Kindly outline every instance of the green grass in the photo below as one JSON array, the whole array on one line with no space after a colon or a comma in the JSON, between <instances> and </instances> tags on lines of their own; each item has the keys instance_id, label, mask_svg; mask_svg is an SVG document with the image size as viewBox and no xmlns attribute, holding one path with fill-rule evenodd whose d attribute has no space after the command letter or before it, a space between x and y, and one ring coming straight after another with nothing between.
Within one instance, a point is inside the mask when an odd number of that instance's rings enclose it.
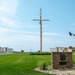
<instances>
[{"instance_id":1,"label":"green grass","mask_svg":"<svg viewBox=\"0 0 75 75\"><path fill-rule=\"evenodd\" d=\"M72 59L74 65L75 63L75 52L72 56Z\"/></svg>"},{"instance_id":2,"label":"green grass","mask_svg":"<svg viewBox=\"0 0 75 75\"><path fill-rule=\"evenodd\" d=\"M17 54L12 54L4 55L0 55L0 75L49 75L51 74L46 74L38 72L33 70L35 68L39 61L45 61L50 64L50 55L42 55L44 56L40 55L39 56L37 55L33 55L35 56L31 55L30 55L27 53L19 53Z\"/></svg>"},{"instance_id":3,"label":"green grass","mask_svg":"<svg viewBox=\"0 0 75 75\"><path fill-rule=\"evenodd\" d=\"M30 55L27 53L19 53L17 54L12 54L4 55L0 55L0 75L51 75L49 74L41 73L33 70L37 65L39 61L45 61L47 63L51 64L51 56L49 55L42 55L44 56L40 55ZM75 64L75 54L73 54L73 64Z\"/></svg>"}]
</instances>

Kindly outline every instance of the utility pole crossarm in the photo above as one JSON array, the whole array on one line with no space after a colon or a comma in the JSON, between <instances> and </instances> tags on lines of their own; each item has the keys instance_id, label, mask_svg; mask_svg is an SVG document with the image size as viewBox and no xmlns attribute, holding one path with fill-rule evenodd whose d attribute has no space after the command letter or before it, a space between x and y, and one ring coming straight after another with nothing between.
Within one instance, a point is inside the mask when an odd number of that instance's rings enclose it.
<instances>
[{"instance_id":1,"label":"utility pole crossarm","mask_svg":"<svg viewBox=\"0 0 75 75\"><path fill-rule=\"evenodd\" d=\"M44 21L49 21L51 20L45 19L41 20Z\"/></svg>"},{"instance_id":2,"label":"utility pole crossarm","mask_svg":"<svg viewBox=\"0 0 75 75\"><path fill-rule=\"evenodd\" d=\"M50 21L47 19L42 19L42 9L40 7L40 19L34 19L31 21L39 21L40 23L40 52L42 52L42 21Z\"/></svg>"},{"instance_id":3,"label":"utility pole crossarm","mask_svg":"<svg viewBox=\"0 0 75 75\"><path fill-rule=\"evenodd\" d=\"M31 21L41 21L38 19L34 19ZM40 20L43 21L51 21L47 19L42 19L44 20Z\"/></svg>"},{"instance_id":4,"label":"utility pole crossarm","mask_svg":"<svg viewBox=\"0 0 75 75\"><path fill-rule=\"evenodd\" d=\"M34 19L31 21L41 21L38 19Z\"/></svg>"}]
</instances>

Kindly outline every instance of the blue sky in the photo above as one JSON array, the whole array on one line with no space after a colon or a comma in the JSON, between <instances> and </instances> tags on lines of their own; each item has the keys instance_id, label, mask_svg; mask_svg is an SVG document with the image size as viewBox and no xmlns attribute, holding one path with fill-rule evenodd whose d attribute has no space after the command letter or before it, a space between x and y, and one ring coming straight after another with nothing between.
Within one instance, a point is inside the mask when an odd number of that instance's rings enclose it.
<instances>
[{"instance_id":1,"label":"blue sky","mask_svg":"<svg viewBox=\"0 0 75 75\"><path fill-rule=\"evenodd\" d=\"M40 8L42 8L42 17L43 19L47 19L51 20L47 22L43 22L43 51L50 51L50 48L55 47L62 47L75 46L75 37L70 37L68 34L69 30L70 31L73 33L75 33L75 0L0 0L0 46L2 47L6 46L7 47L12 47L14 50L19 51L22 49L25 51L38 51L40 48L40 44L39 40L40 42L39 34L40 36L39 31L40 31L39 26L39 22L35 22L31 20L34 19L39 19L40 17Z\"/></svg>"}]
</instances>

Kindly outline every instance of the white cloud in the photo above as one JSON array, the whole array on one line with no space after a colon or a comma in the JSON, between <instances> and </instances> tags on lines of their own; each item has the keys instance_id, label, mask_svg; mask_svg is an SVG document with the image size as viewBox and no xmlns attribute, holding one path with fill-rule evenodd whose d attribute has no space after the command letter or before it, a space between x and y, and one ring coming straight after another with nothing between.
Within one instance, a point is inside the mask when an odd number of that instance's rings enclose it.
<instances>
[{"instance_id":1,"label":"white cloud","mask_svg":"<svg viewBox=\"0 0 75 75\"><path fill-rule=\"evenodd\" d=\"M29 32L24 32L21 28L21 27L19 28L21 29L18 29L20 25L21 26L24 26L26 28L31 28L33 31L33 28L36 28L40 26L38 25L34 25L22 23L19 21L17 19L16 12L17 14L18 2L19 4L18 0L0 0L0 29L1 33L4 33L9 32L7 33L12 32L20 33L31 34L29 35L33 34L33 35L38 33L36 32L37 33Z\"/></svg>"},{"instance_id":2,"label":"white cloud","mask_svg":"<svg viewBox=\"0 0 75 75\"><path fill-rule=\"evenodd\" d=\"M12 43L15 41L15 38L13 34L18 32L19 31L15 29L18 27L19 23L18 23L16 14L17 14L18 0L0 0L0 40L1 38L0 43L1 41L0 46L1 46L5 44L6 45L10 45L10 43L13 45Z\"/></svg>"},{"instance_id":3,"label":"white cloud","mask_svg":"<svg viewBox=\"0 0 75 75\"><path fill-rule=\"evenodd\" d=\"M0 22L1 26L10 27L14 27L12 28L17 27L17 23L15 21L5 17L0 17Z\"/></svg>"},{"instance_id":4,"label":"white cloud","mask_svg":"<svg viewBox=\"0 0 75 75\"><path fill-rule=\"evenodd\" d=\"M44 33L43 34L43 35L54 36L67 36L59 33L54 32L48 33L50 32L46 32Z\"/></svg>"},{"instance_id":5,"label":"white cloud","mask_svg":"<svg viewBox=\"0 0 75 75\"><path fill-rule=\"evenodd\" d=\"M0 27L0 31L1 33L0 34L6 33L11 32L9 33L14 32L19 32L17 30L13 29L6 28L2 27Z\"/></svg>"},{"instance_id":6,"label":"white cloud","mask_svg":"<svg viewBox=\"0 0 75 75\"><path fill-rule=\"evenodd\" d=\"M17 0L0 0L0 25L2 26L13 27L17 26L16 22L17 24L16 20L15 22L17 10L18 3ZM14 20L13 21L13 19L14 19Z\"/></svg>"},{"instance_id":7,"label":"white cloud","mask_svg":"<svg viewBox=\"0 0 75 75\"><path fill-rule=\"evenodd\" d=\"M18 3L17 4L17 0L0 0L0 12L3 12L3 14L15 15Z\"/></svg>"}]
</instances>

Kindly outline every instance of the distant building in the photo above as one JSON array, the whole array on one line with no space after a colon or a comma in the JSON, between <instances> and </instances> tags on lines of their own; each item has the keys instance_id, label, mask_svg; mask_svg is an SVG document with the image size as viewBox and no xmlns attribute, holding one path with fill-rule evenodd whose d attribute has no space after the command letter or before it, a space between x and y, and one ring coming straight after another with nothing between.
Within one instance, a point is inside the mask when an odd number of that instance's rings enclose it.
<instances>
[{"instance_id":1,"label":"distant building","mask_svg":"<svg viewBox=\"0 0 75 75\"><path fill-rule=\"evenodd\" d=\"M73 47L72 50L72 52L75 52L75 47Z\"/></svg>"},{"instance_id":2,"label":"distant building","mask_svg":"<svg viewBox=\"0 0 75 75\"><path fill-rule=\"evenodd\" d=\"M70 49L67 47L57 47L55 48L50 48L50 52L75 52L75 48Z\"/></svg>"},{"instance_id":3,"label":"distant building","mask_svg":"<svg viewBox=\"0 0 75 75\"><path fill-rule=\"evenodd\" d=\"M5 54L9 54L13 53L13 48L5 47L0 47L0 54L5 53Z\"/></svg>"}]
</instances>

